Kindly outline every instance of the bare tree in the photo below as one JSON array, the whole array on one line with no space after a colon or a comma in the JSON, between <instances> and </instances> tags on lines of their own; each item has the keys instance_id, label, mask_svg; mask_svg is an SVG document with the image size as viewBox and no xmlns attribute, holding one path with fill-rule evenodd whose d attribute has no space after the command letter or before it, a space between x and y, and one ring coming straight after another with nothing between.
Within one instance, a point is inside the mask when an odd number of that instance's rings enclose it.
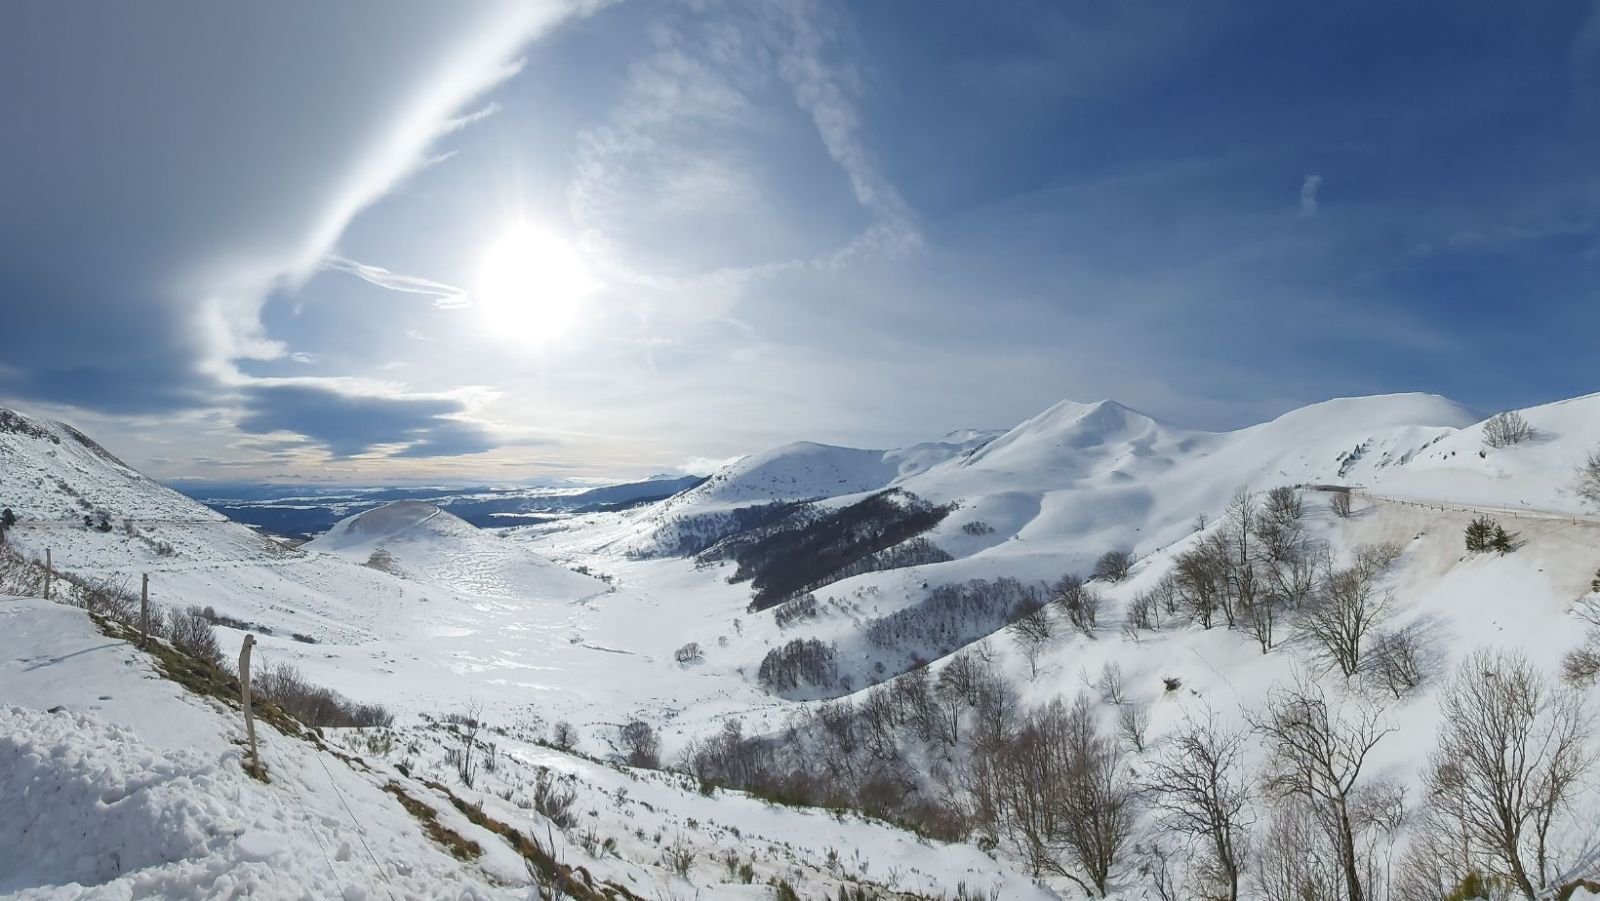
<instances>
[{"instance_id":1,"label":"bare tree","mask_svg":"<svg viewBox=\"0 0 1600 901\"><path fill-rule=\"evenodd\" d=\"M1264 655L1274 647L1277 627L1281 612L1285 605L1280 595L1272 592L1256 594L1241 610L1239 620L1243 630L1255 640Z\"/></svg>"},{"instance_id":2,"label":"bare tree","mask_svg":"<svg viewBox=\"0 0 1600 901\"><path fill-rule=\"evenodd\" d=\"M560 751L571 751L576 747L579 741L579 736L573 724L564 720L556 723L552 730L551 745Z\"/></svg>"},{"instance_id":3,"label":"bare tree","mask_svg":"<svg viewBox=\"0 0 1600 901\"><path fill-rule=\"evenodd\" d=\"M1195 621L1199 622L1204 629L1212 628L1227 591L1229 552L1226 541L1219 536L1209 535L1201 538L1194 548L1179 555L1175 563L1174 584L1183 606Z\"/></svg>"},{"instance_id":4,"label":"bare tree","mask_svg":"<svg viewBox=\"0 0 1600 901\"><path fill-rule=\"evenodd\" d=\"M1039 657L1055 638L1055 631L1047 607L1037 606L1013 621L1008 629L1030 667L1030 678L1036 678L1038 671L1037 666Z\"/></svg>"},{"instance_id":5,"label":"bare tree","mask_svg":"<svg viewBox=\"0 0 1600 901\"><path fill-rule=\"evenodd\" d=\"M1258 591L1255 539L1260 519L1256 497L1248 488L1242 487L1236 491L1227 511L1223 535L1227 549L1222 609L1229 629L1236 627L1243 612L1254 605Z\"/></svg>"},{"instance_id":6,"label":"bare tree","mask_svg":"<svg viewBox=\"0 0 1600 901\"><path fill-rule=\"evenodd\" d=\"M1145 749L1150 720L1149 704L1141 701L1123 704L1118 708L1117 722L1118 733L1133 751L1142 753Z\"/></svg>"},{"instance_id":7,"label":"bare tree","mask_svg":"<svg viewBox=\"0 0 1600 901\"><path fill-rule=\"evenodd\" d=\"M1298 491L1290 486L1280 486L1270 490L1267 494L1265 505L1265 512L1269 518L1281 521L1297 521L1302 518L1304 511L1303 501Z\"/></svg>"},{"instance_id":8,"label":"bare tree","mask_svg":"<svg viewBox=\"0 0 1600 901\"><path fill-rule=\"evenodd\" d=\"M1126 578L1134 562L1134 558L1131 552L1119 549L1114 549L1103 554L1098 560L1091 575L1093 579L1109 582L1119 582Z\"/></svg>"},{"instance_id":9,"label":"bare tree","mask_svg":"<svg viewBox=\"0 0 1600 901\"><path fill-rule=\"evenodd\" d=\"M1489 869L1512 880L1526 899L1541 898L1558 872L1551 830L1572 801L1592 760L1585 747L1591 727L1578 695L1567 691L1552 691L1538 671L1519 653L1480 650L1463 662L1442 701L1439 744L1425 778L1433 803L1459 825Z\"/></svg>"},{"instance_id":10,"label":"bare tree","mask_svg":"<svg viewBox=\"0 0 1600 901\"><path fill-rule=\"evenodd\" d=\"M1092 639L1097 628L1099 615L1103 602L1099 594L1076 576L1069 574L1060 579L1051 588L1049 601L1061 610L1073 627Z\"/></svg>"},{"instance_id":11,"label":"bare tree","mask_svg":"<svg viewBox=\"0 0 1600 901\"><path fill-rule=\"evenodd\" d=\"M1600 507L1600 445L1589 451L1578 471L1577 490L1580 497L1592 504Z\"/></svg>"},{"instance_id":12,"label":"bare tree","mask_svg":"<svg viewBox=\"0 0 1600 901\"><path fill-rule=\"evenodd\" d=\"M1340 901L1341 871L1337 855L1329 846L1326 829L1318 820L1310 804L1300 798L1290 798L1277 806L1253 854L1256 889L1263 901Z\"/></svg>"},{"instance_id":13,"label":"bare tree","mask_svg":"<svg viewBox=\"0 0 1600 901\"><path fill-rule=\"evenodd\" d=\"M660 762L660 749L659 740L654 730L648 723L641 721L633 721L620 728L620 740L630 766L649 768L657 768Z\"/></svg>"},{"instance_id":14,"label":"bare tree","mask_svg":"<svg viewBox=\"0 0 1600 901\"><path fill-rule=\"evenodd\" d=\"M1351 492L1347 489L1336 489L1330 501L1330 507L1335 516L1342 518L1348 518L1352 511L1352 499Z\"/></svg>"},{"instance_id":15,"label":"bare tree","mask_svg":"<svg viewBox=\"0 0 1600 901\"><path fill-rule=\"evenodd\" d=\"M1273 689L1266 712L1251 717L1252 727L1267 745L1268 763L1264 785L1269 794L1283 800L1302 800L1332 837L1346 901L1365 901L1367 896L1356 838L1360 821L1353 804L1366 760L1375 745L1393 729L1383 726L1381 710L1368 707L1348 719L1331 708L1325 695L1315 684L1303 678L1291 685Z\"/></svg>"},{"instance_id":16,"label":"bare tree","mask_svg":"<svg viewBox=\"0 0 1600 901\"><path fill-rule=\"evenodd\" d=\"M1242 762L1245 734L1221 731L1212 717L1203 722L1187 721L1170 743L1167 752L1150 766L1141 784L1141 791L1157 813L1157 823L1163 828L1203 842L1207 852L1203 874L1220 889L1207 897L1238 901L1241 875L1244 869L1251 802Z\"/></svg>"},{"instance_id":17,"label":"bare tree","mask_svg":"<svg viewBox=\"0 0 1600 901\"><path fill-rule=\"evenodd\" d=\"M1428 663L1424 654L1421 637L1415 627L1392 631L1378 632L1373 636L1366 654L1368 675L1375 684L1388 692L1397 700L1422 683L1427 677Z\"/></svg>"},{"instance_id":18,"label":"bare tree","mask_svg":"<svg viewBox=\"0 0 1600 901\"><path fill-rule=\"evenodd\" d=\"M1491 448L1502 448L1520 443L1533 435L1534 430L1522 415L1515 411L1504 411L1491 417L1484 423L1483 443Z\"/></svg>"},{"instance_id":19,"label":"bare tree","mask_svg":"<svg viewBox=\"0 0 1600 901\"><path fill-rule=\"evenodd\" d=\"M1097 684L1101 700L1106 704L1120 706L1125 702L1124 683L1123 672L1119 664L1113 661L1109 661L1103 665Z\"/></svg>"},{"instance_id":20,"label":"bare tree","mask_svg":"<svg viewBox=\"0 0 1600 901\"><path fill-rule=\"evenodd\" d=\"M1337 667L1347 679L1361 668L1365 641L1370 633L1386 619L1389 611L1389 597L1376 592L1374 571L1358 565L1328 573L1318 591L1306 609L1300 623L1300 631L1315 642L1321 655Z\"/></svg>"},{"instance_id":21,"label":"bare tree","mask_svg":"<svg viewBox=\"0 0 1600 901\"><path fill-rule=\"evenodd\" d=\"M1156 591L1144 591L1135 596L1128 604L1125 619L1125 630L1134 640L1138 640L1138 631L1143 630L1154 630L1159 628L1161 609Z\"/></svg>"},{"instance_id":22,"label":"bare tree","mask_svg":"<svg viewBox=\"0 0 1600 901\"><path fill-rule=\"evenodd\" d=\"M1102 897L1130 839L1134 823L1133 792L1123 770L1115 744L1095 729L1093 709L1087 697L1080 696L1070 708L1059 700L1030 714L1012 735L977 749L972 758L970 783L980 821L1011 844L1036 874L1053 873L1068 878L1088 893Z\"/></svg>"}]
</instances>

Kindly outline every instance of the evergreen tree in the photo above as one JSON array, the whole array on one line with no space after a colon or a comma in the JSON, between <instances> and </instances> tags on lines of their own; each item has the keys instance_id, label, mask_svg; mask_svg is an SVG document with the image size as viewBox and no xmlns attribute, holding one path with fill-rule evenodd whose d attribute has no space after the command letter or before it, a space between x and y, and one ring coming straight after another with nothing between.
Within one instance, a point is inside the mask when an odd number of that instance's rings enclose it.
<instances>
[{"instance_id":1,"label":"evergreen tree","mask_svg":"<svg viewBox=\"0 0 1600 901\"><path fill-rule=\"evenodd\" d=\"M1495 537L1495 531L1498 527L1492 520L1485 516L1478 516L1467 526L1465 534L1465 543L1467 551L1474 553L1481 552L1489 549Z\"/></svg>"}]
</instances>

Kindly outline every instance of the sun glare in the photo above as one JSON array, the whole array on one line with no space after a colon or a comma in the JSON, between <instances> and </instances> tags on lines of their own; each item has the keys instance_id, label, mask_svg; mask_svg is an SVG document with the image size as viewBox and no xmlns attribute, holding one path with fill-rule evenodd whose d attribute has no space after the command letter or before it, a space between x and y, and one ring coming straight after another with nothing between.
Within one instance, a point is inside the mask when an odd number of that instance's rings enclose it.
<instances>
[{"instance_id":1,"label":"sun glare","mask_svg":"<svg viewBox=\"0 0 1600 901\"><path fill-rule=\"evenodd\" d=\"M517 223L508 229L487 248L481 261L473 303L489 328L509 339L540 342L562 335L572 327L580 315L584 302L597 286L580 253L560 236L526 223Z\"/></svg>"}]
</instances>

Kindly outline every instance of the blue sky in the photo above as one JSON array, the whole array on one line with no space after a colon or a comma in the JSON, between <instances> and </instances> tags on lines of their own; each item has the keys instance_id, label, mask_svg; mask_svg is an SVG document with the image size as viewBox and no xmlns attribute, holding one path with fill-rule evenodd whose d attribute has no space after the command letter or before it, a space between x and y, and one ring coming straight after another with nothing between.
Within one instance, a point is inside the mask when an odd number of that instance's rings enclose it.
<instances>
[{"instance_id":1,"label":"blue sky","mask_svg":"<svg viewBox=\"0 0 1600 901\"><path fill-rule=\"evenodd\" d=\"M1600 324L1600 4L995 2L991 3L694 2L212 5L161 1L132 5L10 4L0 9L0 112L11 127L0 147L0 402L74 420L159 477L369 480L633 476L706 464L794 439L893 447L964 427L1007 427L1058 400L1111 398L1188 426L1235 428L1329 396L1419 390L1490 411L1592 392Z\"/></svg>"}]
</instances>

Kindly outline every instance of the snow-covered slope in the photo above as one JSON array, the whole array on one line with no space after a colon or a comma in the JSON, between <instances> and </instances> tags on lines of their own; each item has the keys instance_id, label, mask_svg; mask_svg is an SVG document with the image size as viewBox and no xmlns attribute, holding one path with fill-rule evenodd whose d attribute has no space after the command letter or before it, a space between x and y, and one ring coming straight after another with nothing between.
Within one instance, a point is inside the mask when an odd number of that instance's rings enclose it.
<instances>
[{"instance_id":1,"label":"snow-covered slope","mask_svg":"<svg viewBox=\"0 0 1600 901\"><path fill-rule=\"evenodd\" d=\"M1600 394L1592 394L1518 411L1534 431L1529 439L1507 447L1492 448L1485 446L1483 422L1446 435L1414 454L1412 459L1372 480L1371 490L1385 495L1411 499L1449 501L1462 504L1571 513L1597 512L1576 493L1576 473L1591 451L1600 445Z\"/></svg>"},{"instance_id":2,"label":"snow-covered slope","mask_svg":"<svg viewBox=\"0 0 1600 901\"><path fill-rule=\"evenodd\" d=\"M208 523L224 522L226 518L138 473L78 430L63 423L29 417L0 407L0 506L10 506L19 518L82 523L82 517L105 510L119 526L123 516Z\"/></svg>"},{"instance_id":3,"label":"snow-covered slope","mask_svg":"<svg viewBox=\"0 0 1600 901\"><path fill-rule=\"evenodd\" d=\"M738 795L703 796L690 781L670 776L622 771L542 747L501 729L495 760L476 787L437 788L455 780L444 749L460 744L455 732L433 726L386 730L324 730L341 754L307 738L291 736L258 719L256 730L269 779L260 782L244 772L244 731L237 705L187 693L131 645L99 632L82 611L35 599L0 598L0 801L0 894L21 899L151 898L528 898L532 889L529 870L507 838L457 811L456 799L530 838L561 864L645 898L681 896L750 899L767 897L766 879L796 880L803 891L829 895L844 881L882 882L898 872L896 888L941 893L964 881L1005 891L1007 897L1045 897L972 847L932 847L908 834L867 820L777 807ZM553 822L534 808L528 794L541 775L574 794L573 809L588 811L581 830ZM460 859L435 837L402 799L479 850ZM683 878L667 868L659 848L662 835L704 862ZM752 869L746 881L720 862L729 852ZM853 852L839 861L829 853L842 847Z\"/></svg>"},{"instance_id":4,"label":"snow-covered slope","mask_svg":"<svg viewBox=\"0 0 1600 901\"><path fill-rule=\"evenodd\" d=\"M303 547L307 551L327 553L400 575L410 575L480 597L571 601L606 590L604 583L555 564L522 546L493 536L429 503L401 500L348 518Z\"/></svg>"},{"instance_id":5,"label":"snow-covered slope","mask_svg":"<svg viewBox=\"0 0 1600 901\"><path fill-rule=\"evenodd\" d=\"M433 898L476 884L471 897L521 897L514 888L492 889L485 878L422 837L419 825L373 779L262 722L256 727L272 782L264 785L245 774L242 756L243 722L159 676L145 655L98 632L83 612L35 599L0 599L0 792L7 814L0 818L0 892L26 898L162 897L354 898L381 887Z\"/></svg>"}]
</instances>

